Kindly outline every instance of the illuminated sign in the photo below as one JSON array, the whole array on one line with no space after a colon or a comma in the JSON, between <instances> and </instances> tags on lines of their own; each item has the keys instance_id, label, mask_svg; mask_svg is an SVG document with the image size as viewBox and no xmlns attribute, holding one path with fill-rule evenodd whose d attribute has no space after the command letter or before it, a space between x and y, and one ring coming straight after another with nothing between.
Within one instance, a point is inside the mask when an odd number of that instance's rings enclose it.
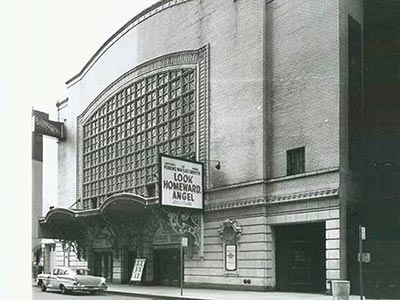
<instances>
[{"instance_id":1,"label":"illuminated sign","mask_svg":"<svg viewBox=\"0 0 400 300\"><path fill-rule=\"evenodd\" d=\"M194 209L203 209L203 164L198 162L188 161L160 154L160 173L161 205Z\"/></svg>"}]
</instances>

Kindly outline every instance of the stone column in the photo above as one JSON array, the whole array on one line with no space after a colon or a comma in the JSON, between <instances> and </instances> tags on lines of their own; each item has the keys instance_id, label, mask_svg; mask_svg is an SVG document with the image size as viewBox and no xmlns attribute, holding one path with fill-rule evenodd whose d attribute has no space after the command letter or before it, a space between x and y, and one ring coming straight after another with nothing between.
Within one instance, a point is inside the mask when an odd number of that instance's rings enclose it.
<instances>
[{"instance_id":1,"label":"stone column","mask_svg":"<svg viewBox=\"0 0 400 300\"><path fill-rule=\"evenodd\" d=\"M340 269L341 257L341 253L340 248L341 244L340 235L340 219L330 219L332 220L327 220L325 224L326 228L326 281L327 279L326 288L327 290L331 290L330 281L333 280L341 279Z\"/></svg>"},{"instance_id":2,"label":"stone column","mask_svg":"<svg viewBox=\"0 0 400 300\"><path fill-rule=\"evenodd\" d=\"M128 274L128 248L124 247L121 247L121 253L120 251L121 259L121 283L129 283L130 277L131 274Z\"/></svg>"},{"instance_id":3,"label":"stone column","mask_svg":"<svg viewBox=\"0 0 400 300\"><path fill-rule=\"evenodd\" d=\"M94 274L94 252L92 247L90 246L85 246L85 258L87 262L88 267L91 271L91 274Z\"/></svg>"},{"instance_id":4,"label":"stone column","mask_svg":"<svg viewBox=\"0 0 400 300\"><path fill-rule=\"evenodd\" d=\"M122 273L122 261L123 263L122 255L122 251L121 247L116 247L118 248L113 249L113 264L112 262L113 268L113 274L112 278L113 278L112 282L115 283L122 283L123 279Z\"/></svg>"},{"instance_id":5,"label":"stone column","mask_svg":"<svg viewBox=\"0 0 400 300\"><path fill-rule=\"evenodd\" d=\"M268 225L266 225L266 242L267 240L266 249L266 260L267 258L266 265L266 275L267 273L266 282L266 288L269 289L275 289L276 287L276 270L275 249L275 231L274 231L272 226Z\"/></svg>"},{"instance_id":6,"label":"stone column","mask_svg":"<svg viewBox=\"0 0 400 300\"><path fill-rule=\"evenodd\" d=\"M152 238L152 237L147 235L143 237L143 250L141 256L147 258L145 270L145 272L143 275L143 281L147 283L153 282L154 280L154 274L153 259Z\"/></svg>"}]
</instances>

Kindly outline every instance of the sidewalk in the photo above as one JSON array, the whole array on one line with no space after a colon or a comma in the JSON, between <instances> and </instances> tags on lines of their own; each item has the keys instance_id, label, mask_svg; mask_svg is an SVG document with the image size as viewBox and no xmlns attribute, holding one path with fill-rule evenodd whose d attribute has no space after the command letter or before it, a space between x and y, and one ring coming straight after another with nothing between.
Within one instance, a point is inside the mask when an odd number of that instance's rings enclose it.
<instances>
[{"instance_id":1,"label":"sidewalk","mask_svg":"<svg viewBox=\"0 0 400 300\"><path fill-rule=\"evenodd\" d=\"M180 287L152 286L139 286L133 285L108 283L108 288L107 293L113 294L137 296L139 297L166 300L180 300L184 299L191 300L341 300L339 299L333 299L333 296L318 294L298 293L276 292L264 292L242 291L229 290L207 289L202 289L184 288L183 292L183 296L180 296ZM349 300L359 300L361 296L350 296ZM371 299L367 298L367 300L400 300L400 299ZM32 279L32 285L37 287L36 282Z\"/></svg>"},{"instance_id":2,"label":"sidewalk","mask_svg":"<svg viewBox=\"0 0 400 300\"><path fill-rule=\"evenodd\" d=\"M200 289L184 288L183 292L183 296L180 296L180 288L176 287L154 286L140 286L121 284L114 284L108 283L108 293L137 296L142 297L150 297L156 299L174 300L177 299L204 300L283 300L333 300L334 297L320 294L294 293L272 292L236 291L232 290ZM360 296L351 296L349 300L359 300Z\"/></svg>"}]
</instances>

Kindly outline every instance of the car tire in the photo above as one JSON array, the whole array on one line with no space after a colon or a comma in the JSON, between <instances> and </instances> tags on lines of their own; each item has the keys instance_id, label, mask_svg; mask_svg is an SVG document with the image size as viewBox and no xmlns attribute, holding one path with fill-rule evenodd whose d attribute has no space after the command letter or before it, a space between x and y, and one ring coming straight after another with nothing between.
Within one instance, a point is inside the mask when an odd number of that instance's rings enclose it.
<instances>
[{"instance_id":1,"label":"car tire","mask_svg":"<svg viewBox=\"0 0 400 300\"><path fill-rule=\"evenodd\" d=\"M62 286L61 284L60 289L62 294L67 294L68 292L68 291L63 284Z\"/></svg>"},{"instance_id":2,"label":"car tire","mask_svg":"<svg viewBox=\"0 0 400 300\"><path fill-rule=\"evenodd\" d=\"M47 289L44 283L43 282L39 283L39 284L42 292L46 292Z\"/></svg>"}]
</instances>

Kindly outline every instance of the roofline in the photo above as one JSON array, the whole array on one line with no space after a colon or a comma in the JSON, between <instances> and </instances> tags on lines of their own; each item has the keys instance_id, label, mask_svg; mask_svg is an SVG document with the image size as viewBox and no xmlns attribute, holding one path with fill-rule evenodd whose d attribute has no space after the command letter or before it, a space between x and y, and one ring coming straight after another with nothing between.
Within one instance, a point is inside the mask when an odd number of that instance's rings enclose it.
<instances>
[{"instance_id":1,"label":"roofline","mask_svg":"<svg viewBox=\"0 0 400 300\"><path fill-rule=\"evenodd\" d=\"M145 9L131 19L126 23L119 29L109 38L105 41L95 53L84 66L79 73L75 75L64 83L68 86L71 86L80 80L90 69L97 60L106 52L108 48L118 40L129 31L137 25L141 23L150 17L172 6L178 5L185 2L191 1L193 0L160 0L149 7ZM171 4L163 9L158 9L169 2ZM137 21L137 24L132 26L132 28L128 27ZM146 17L148 13L152 13L152 14ZM143 20L139 19L143 18ZM123 31L128 30L125 32Z\"/></svg>"}]
</instances>

